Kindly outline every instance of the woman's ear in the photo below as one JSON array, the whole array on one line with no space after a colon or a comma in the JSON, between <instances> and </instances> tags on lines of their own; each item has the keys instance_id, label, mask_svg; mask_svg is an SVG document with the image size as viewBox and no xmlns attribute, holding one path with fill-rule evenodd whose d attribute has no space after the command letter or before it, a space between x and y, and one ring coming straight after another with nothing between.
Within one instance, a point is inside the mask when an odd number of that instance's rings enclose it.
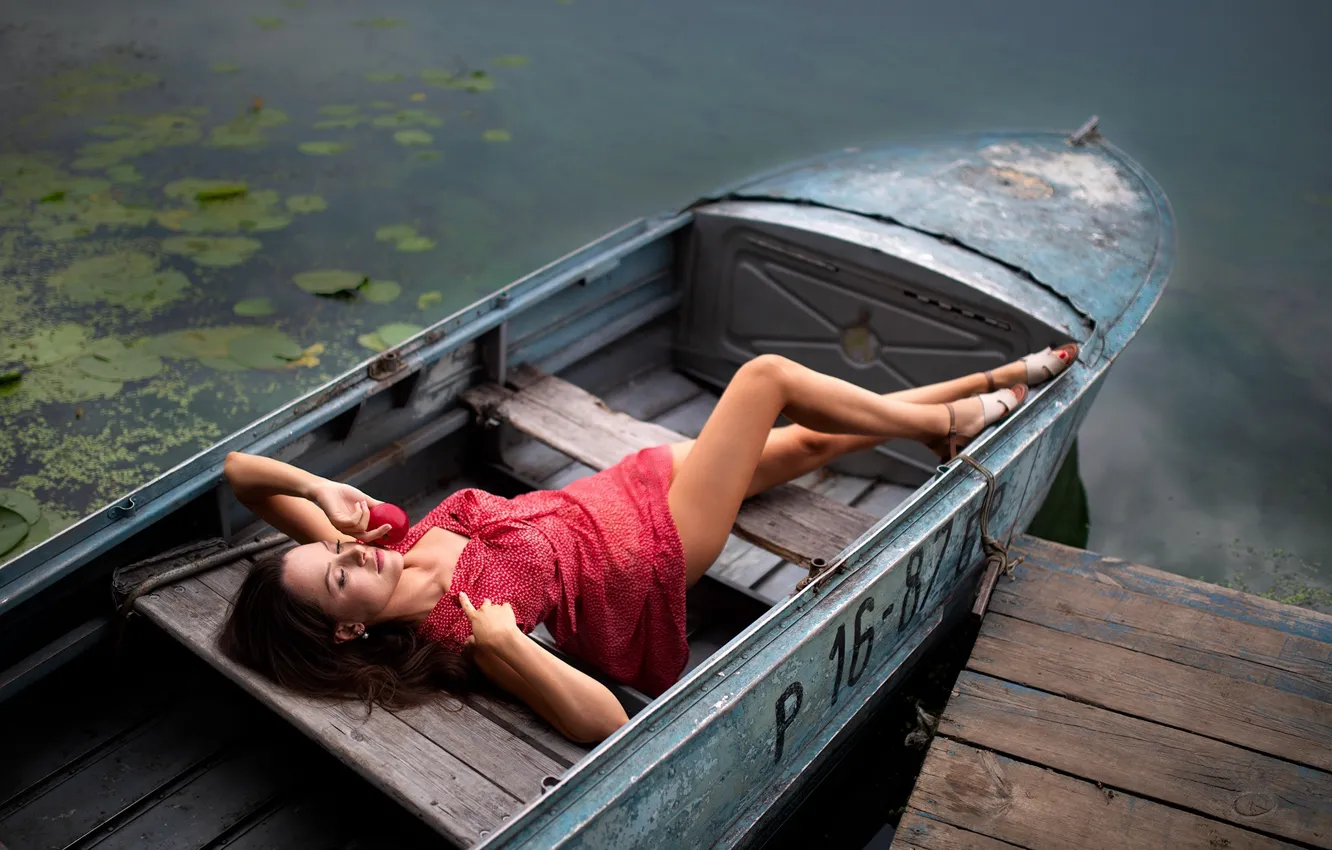
<instances>
[{"instance_id":1,"label":"woman's ear","mask_svg":"<svg viewBox=\"0 0 1332 850\"><path fill-rule=\"evenodd\" d=\"M334 634L335 642L340 643L353 639L361 637L365 631L365 626L361 623L339 623Z\"/></svg>"}]
</instances>

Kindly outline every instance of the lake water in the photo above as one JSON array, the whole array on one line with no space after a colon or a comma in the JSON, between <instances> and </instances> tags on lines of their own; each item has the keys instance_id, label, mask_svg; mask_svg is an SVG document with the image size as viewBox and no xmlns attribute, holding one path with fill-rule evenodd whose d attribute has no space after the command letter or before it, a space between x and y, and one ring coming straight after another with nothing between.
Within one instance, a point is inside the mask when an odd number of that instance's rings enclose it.
<instances>
[{"instance_id":1,"label":"lake water","mask_svg":"<svg viewBox=\"0 0 1332 850\"><path fill-rule=\"evenodd\" d=\"M1309 2L939 3L514 0L469 3L387 0L372 7L338 0L98 3L68 0L23 5L7 0L0 24L0 154L12 154L5 197L28 191L23 208L0 206L0 345L42 337L41 350L211 327L193 342L161 337L161 370L146 378L88 383L86 372L22 379L47 388L0 396L0 485L34 491L55 524L108 500L371 353L358 339L391 322L421 325L636 216L672 207L749 173L827 150L955 131L1074 127L1095 112L1107 137L1142 163L1168 191L1179 223L1177 269L1154 315L1113 371L1080 436L1080 462L1091 512L1091 549L1332 611L1332 450L1323 436L1332 417L1332 304L1325 294L1332 257L1331 5ZM150 304L79 300L95 282L49 278L80 260L146 256L148 278L172 267L189 279L184 289L159 280ZM255 213L273 229L232 234L187 196L166 197L163 186L186 177L242 182L280 197ZM401 286L394 301L314 299L290 281L294 273L339 268ZM236 327L278 326L267 369L230 371ZM116 164L115 183L14 183L13 166L42 151L54 157L42 166L101 179ZM160 256L159 239L194 235L255 238L261 246L209 245L215 253ZM129 138L150 149L108 165L106 148L91 148L95 170L69 171L91 144ZM99 204L151 210L153 221L77 235L79 225L138 216ZM131 375L155 369L102 344L102 360ZM261 319L234 315L236 302L268 297L273 313ZM327 209L290 213L290 196L319 195ZM307 141L347 145L340 153L302 153Z\"/></svg>"}]
</instances>

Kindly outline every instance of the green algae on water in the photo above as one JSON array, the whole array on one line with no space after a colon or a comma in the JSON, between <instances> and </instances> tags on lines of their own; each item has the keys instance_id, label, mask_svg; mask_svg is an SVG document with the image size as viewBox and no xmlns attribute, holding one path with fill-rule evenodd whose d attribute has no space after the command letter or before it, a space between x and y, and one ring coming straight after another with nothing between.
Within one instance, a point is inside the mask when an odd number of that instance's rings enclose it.
<instances>
[{"instance_id":1,"label":"green algae on water","mask_svg":"<svg viewBox=\"0 0 1332 850\"><path fill-rule=\"evenodd\" d=\"M343 142L323 141L310 141L299 144L298 148L303 154L320 156L333 155L344 152L351 147L350 143Z\"/></svg>"},{"instance_id":2,"label":"green algae on water","mask_svg":"<svg viewBox=\"0 0 1332 850\"><path fill-rule=\"evenodd\" d=\"M506 142L511 141L511 135L508 130L498 129L490 129L483 132L483 140L490 142Z\"/></svg>"},{"instance_id":3,"label":"green algae on water","mask_svg":"<svg viewBox=\"0 0 1332 850\"><path fill-rule=\"evenodd\" d=\"M29 366L35 368L56 364L71 358L83 350L88 341L89 333L85 327L70 322L33 333L25 338L8 340L0 348L6 359L16 359Z\"/></svg>"},{"instance_id":4,"label":"green algae on water","mask_svg":"<svg viewBox=\"0 0 1332 850\"><path fill-rule=\"evenodd\" d=\"M379 29L386 29L399 27L407 25L406 20L384 17L359 20L354 23L359 27Z\"/></svg>"},{"instance_id":5,"label":"green algae on water","mask_svg":"<svg viewBox=\"0 0 1332 850\"><path fill-rule=\"evenodd\" d=\"M332 129L353 129L370 120L363 116L348 116L350 117L332 118L315 122L312 126L313 129L321 130Z\"/></svg>"},{"instance_id":6,"label":"green algae on water","mask_svg":"<svg viewBox=\"0 0 1332 850\"><path fill-rule=\"evenodd\" d=\"M32 495L22 491L10 488L0 488L0 507L14 512L20 515L26 523L30 525L38 521L43 509Z\"/></svg>"},{"instance_id":7,"label":"green algae on water","mask_svg":"<svg viewBox=\"0 0 1332 850\"><path fill-rule=\"evenodd\" d=\"M398 144L406 146L418 146L431 144L434 140L432 135L422 130L415 129L395 131L394 138Z\"/></svg>"},{"instance_id":8,"label":"green algae on water","mask_svg":"<svg viewBox=\"0 0 1332 850\"><path fill-rule=\"evenodd\" d=\"M161 247L165 253L181 255L191 259L196 265L211 267L228 267L242 264L262 248L262 243L254 239L241 237L185 236L187 237L172 237L162 240Z\"/></svg>"},{"instance_id":9,"label":"green algae on water","mask_svg":"<svg viewBox=\"0 0 1332 850\"><path fill-rule=\"evenodd\" d=\"M516 54L510 54L498 57L494 60L494 64L502 67L515 68L525 67L529 62L528 57Z\"/></svg>"},{"instance_id":10,"label":"green algae on water","mask_svg":"<svg viewBox=\"0 0 1332 850\"><path fill-rule=\"evenodd\" d=\"M256 297L239 301L233 306L233 311L236 315L246 317L260 317L270 315L275 312L275 307L271 299L264 297Z\"/></svg>"},{"instance_id":11,"label":"green algae on water","mask_svg":"<svg viewBox=\"0 0 1332 850\"><path fill-rule=\"evenodd\" d=\"M260 16L250 19L259 29L272 30L280 28L285 25L285 20L281 18L272 16Z\"/></svg>"},{"instance_id":12,"label":"green algae on water","mask_svg":"<svg viewBox=\"0 0 1332 850\"><path fill-rule=\"evenodd\" d=\"M418 296L417 303L417 308L423 310L435 304L442 302L442 294L437 291L428 291Z\"/></svg>"},{"instance_id":13,"label":"green algae on water","mask_svg":"<svg viewBox=\"0 0 1332 850\"><path fill-rule=\"evenodd\" d=\"M111 104L120 94L158 84L159 77L150 73L129 71L109 62L99 62L80 68L71 69L55 74L44 81L44 86L54 99L43 106L43 111L67 115L78 114L92 107Z\"/></svg>"}]
</instances>

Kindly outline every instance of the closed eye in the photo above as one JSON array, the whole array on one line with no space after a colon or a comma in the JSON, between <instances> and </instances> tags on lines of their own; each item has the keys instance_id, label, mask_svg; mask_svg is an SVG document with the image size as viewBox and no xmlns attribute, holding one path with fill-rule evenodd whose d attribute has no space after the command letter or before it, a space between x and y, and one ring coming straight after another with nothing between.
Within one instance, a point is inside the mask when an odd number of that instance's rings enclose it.
<instances>
[{"instance_id":1,"label":"closed eye","mask_svg":"<svg viewBox=\"0 0 1332 850\"><path fill-rule=\"evenodd\" d=\"M345 588L346 580L346 574L345 570L340 570L338 582L338 587L341 589Z\"/></svg>"}]
</instances>

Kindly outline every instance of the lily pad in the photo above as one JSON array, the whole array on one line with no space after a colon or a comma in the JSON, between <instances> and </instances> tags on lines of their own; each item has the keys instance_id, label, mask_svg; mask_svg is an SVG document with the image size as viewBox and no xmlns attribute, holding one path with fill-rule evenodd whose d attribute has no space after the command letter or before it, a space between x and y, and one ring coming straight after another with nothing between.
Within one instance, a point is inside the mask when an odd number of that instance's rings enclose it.
<instances>
[{"instance_id":1,"label":"lily pad","mask_svg":"<svg viewBox=\"0 0 1332 850\"><path fill-rule=\"evenodd\" d=\"M20 514L7 508L0 507L0 556L12 550L28 533L29 525Z\"/></svg>"},{"instance_id":2,"label":"lily pad","mask_svg":"<svg viewBox=\"0 0 1332 850\"><path fill-rule=\"evenodd\" d=\"M369 302L379 304L387 304L396 299L401 293L401 285L394 281L382 280L370 280L363 284L359 289L363 297Z\"/></svg>"},{"instance_id":3,"label":"lily pad","mask_svg":"<svg viewBox=\"0 0 1332 850\"><path fill-rule=\"evenodd\" d=\"M167 183L163 188L163 193L169 198L181 200L207 201L212 200L224 200L245 196L248 192L248 186L245 182L216 179L184 178Z\"/></svg>"},{"instance_id":4,"label":"lily pad","mask_svg":"<svg viewBox=\"0 0 1332 850\"><path fill-rule=\"evenodd\" d=\"M328 119L315 122L312 126L313 129L323 130L330 129L351 129L359 126L370 119L362 116L348 116L350 117Z\"/></svg>"},{"instance_id":5,"label":"lily pad","mask_svg":"<svg viewBox=\"0 0 1332 850\"><path fill-rule=\"evenodd\" d=\"M234 63L224 62L216 62L210 67L215 73L224 74L229 74L238 72L241 68Z\"/></svg>"},{"instance_id":6,"label":"lily pad","mask_svg":"<svg viewBox=\"0 0 1332 850\"><path fill-rule=\"evenodd\" d=\"M9 557L15 557L51 537L54 532L52 521L49 513L43 513L34 523L29 526L27 533L18 544L9 551Z\"/></svg>"},{"instance_id":7,"label":"lily pad","mask_svg":"<svg viewBox=\"0 0 1332 850\"><path fill-rule=\"evenodd\" d=\"M442 294L437 291L428 291L418 296L417 303L418 309L426 309L432 305L442 302Z\"/></svg>"},{"instance_id":8,"label":"lily pad","mask_svg":"<svg viewBox=\"0 0 1332 850\"><path fill-rule=\"evenodd\" d=\"M374 332L358 336L358 343L367 348L377 351L381 351L395 346L410 338L424 329L420 326L408 323L392 323L380 327Z\"/></svg>"},{"instance_id":9,"label":"lily pad","mask_svg":"<svg viewBox=\"0 0 1332 850\"><path fill-rule=\"evenodd\" d=\"M61 325L35 333L26 338L7 343L5 347L7 356L17 359L31 367L42 367L62 362L71 358L83 350L88 341L88 330L83 326L71 323Z\"/></svg>"},{"instance_id":10,"label":"lily pad","mask_svg":"<svg viewBox=\"0 0 1332 850\"><path fill-rule=\"evenodd\" d=\"M359 272L336 269L327 269L302 272L293 276L293 280L301 289L312 294L329 295L339 292L354 289L366 281L369 277Z\"/></svg>"},{"instance_id":11,"label":"lily pad","mask_svg":"<svg viewBox=\"0 0 1332 850\"><path fill-rule=\"evenodd\" d=\"M529 62L528 57L516 54L511 54L498 57L493 62L501 67L518 68L525 67Z\"/></svg>"},{"instance_id":12,"label":"lily pad","mask_svg":"<svg viewBox=\"0 0 1332 850\"><path fill-rule=\"evenodd\" d=\"M48 367L32 370L21 383L22 391L28 398L39 403L72 403L113 396L121 390L124 385L120 382L91 377L72 363L60 363Z\"/></svg>"},{"instance_id":13,"label":"lily pad","mask_svg":"<svg viewBox=\"0 0 1332 850\"><path fill-rule=\"evenodd\" d=\"M491 129L483 132L483 140L490 142L507 142L511 140L511 135L508 130L498 129Z\"/></svg>"},{"instance_id":14,"label":"lily pad","mask_svg":"<svg viewBox=\"0 0 1332 850\"><path fill-rule=\"evenodd\" d=\"M426 145L432 143L434 139L430 134L422 130L416 129L398 130L394 135L395 141L404 146Z\"/></svg>"},{"instance_id":15,"label":"lily pad","mask_svg":"<svg viewBox=\"0 0 1332 850\"><path fill-rule=\"evenodd\" d=\"M276 311L271 299L264 297L258 297L238 301L233 308L233 312L237 315L247 317L258 317L270 315Z\"/></svg>"},{"instance_id":16,"label":"lily pad","mask_svg":"<svg viewBox=\"0 0 1332 850\"><path fill-rule=\"evenodd\" d=\"M143 348L125 346L117 340L106 339L98 341L90 352L74 361L74 365L87 376L107 381L126 381L146 379L155 375L162 370L162 361L157 355Z\"/></svg>"},{"instance_id":17,"label":"lily pad","mask_svg":"<svg viewBox=\"0 0 1332 850\"><path fill-rule=\"evenodd\" d=\"M77 261L49 278L49 283L69 299L78 303L105 303L145 311L150 311L179 298L190 285L188 277L173 269L159 269L157 260L139 251L121 251Z\"/></svg>"},{"instance_id":18,"label":"lily pad","mask_svg":"<svg viewBox=\"0 0 1332 850\"><path fill-rule=\"evenodd\" d=\"M423 102L427 100L427 95L424 93L414 93L408 97L410 101L417 102Z\"/></svg>"},{"instance_id":19,"label":"lily pad","mask_svg":"<svg viewBox=\"0 0 1332 850\"><path fill-rule=\"evenodd\" d=\"M410 225L402 224L382 226L376 230L375 236L378 241L390 242L394 242L409 238L415 237L417 234L416 228Z\"/></svg>"},{"instance_id":20,"label":"lily pad","mask_svg":"<svg viewBox=\"0 0 1332 850\"><path fill-rule=\"evenodd\" d=\"M20 515L26 523L30 525L37 522L43 510L31 494L19 490L8 488L0 488L0 507L14 512Z\"/></svg>"},{"instance_id":21,"label":"lily pad","mask_svg":"<svg viewBox=\"0 0 1332 850\"><path fill-rule=\"evenodd\" d=\"M246 148L262 146L268 140L264 132L286 123L290 120L285 112L279 109L266 107L258 110L251 110L224 124L214 128L207 144L212 147L229 148Z\"/></svg>"},{"instance_id":22,"label":"lily pad","mask_svg":"<svg viewBox=\"0 0 1332 850\"><path fill-rule=\"evenodd\" d=\"M407 109L376 117L372 122L375 126L389 128L405 128L421 126L439 126L443 123L442 119L422 109Z\"/></svg>"},{"instance_id":23,"label":"lily pad","mask_svg":"<svg viewBox=\"0 0 1332 850\"><path fill-rule=\"evenodd\" d=\"M187 236L163 239L161 245L163 252L186 256L198 265L210 267L227 267L242 264L263 247L260 241L244 237Z\"/></svg>"},{"instance_id":24,"label":"lily pad","mask_svg":"<svg viewBox=\"0 0 1332 850\"><path fill-rule=\"evenodd\" d=\"M298 148L301 152L310 155L334 155L345 151L350 148L350 143L326 141L310 141L301 143Z\"/></svg>"},{"instance_id":25,"label":"lily pad","mask_svg":"<svg viewBox=\"0 0 1332 850\"><path fill-rule=\"evenodd\" d=\"M355 114L359 111L359 106L352 104L335 104L322 106L318 110L321 114L333 117L343 117Z\"/></svg>"},{"instance_id":26,"label":"lily pad","mask_svg":"<svg viewBox=\"0 0 1332 850\"><path fill-rule=\"evenodd\" d=\"M294 213L308 213L319 212L327 209L327 202L323 197L313 194L293 195L285 199L285 204L288 210Z\"/></svg>"},{"instance_id":27,"label":"lily pad","mask_svg":"<svg viewBox=\"0 0 1332 850\"><path fill-rule=\"evenodd\" d=\"M103 125L97 134L106 136L112 127L123 127L124 131L109 141L88 143L79 149L79 156L71 166L80 170L107 168L123 161L145 155L161 147L180 146L197 142L202 136L202 128L196 118L185 114L165 113L142 118L122 119L123 123Z\"/></svg>"},{"instance_id":28,"label":"lily pad","mask_svg":"<svg viewBox=\"0 0 1332 850\"><path fill-rule=\"evenodd\" d=\"M395 246L398 251L407 252L421 252L429 250L436 246L436 241L427 237L417 235L407 239L399 240Z\"/></svg>"},{"instance_id":29,"label":"lily pad","mask_svg":"<svg viewBox=\"0 0 1332 850\"><path fill-rule=\"evenodd\" d=\"M304 349L286 334L276 329L259 329L235 339L229 344L228 355L230 359L244 366L257 369L279 369L286 368L293 362L302 357Z\"/></svg>"},{"instance_id":30,"label":"lily pad","mask_svg":"<svg viewBox=\"0 0 1332 850\"><path fill-rule=\"evenodd\" d=\"M474 70L469 73L457 74L441 69L427 69L420 72L421 79L428 84L436 87L469 91L474 93L488 91L494 88L494 82L485 70Z\"/></svg>"},{"instance_id":31,"label":"lily pad","mask_svg":"<svg viewBox=\"0 0 1332 850\"><path fill-rule=\"evenodd\" d=\"M120 184L132 184L142 182L143 178L134 165L126 163L110 166L106 171L107 177L114 182Z\"/></svg>"},{"instance_id":32,"label":"lily pad","mask_svg":"<svg viewBox=\"0 0 1332 850\"><path fill-rule=\"evenodd\" d=\"M385 17L359 20L355 22L356 26L369 28L382 29L394 28L407 25L404 20Z\"/></svg>"},{"instance_id":33,"label":"lily pad","mask_svg":"<svg viewBox=\"0 0 1332 850\"><path fill-rule=\"evenodd\" d=\"M231 181L191 179L170 182L163 190L170 197L193 200L193 206L159 211L156 215L158 223L166 229L191 233L234 233L242 231L268 231L280 229L290 224L292 218L284 211L276 208L280 198L277 192L270 190L251 190L244 184Z\"/></svg>"},{"instance_id":34,"label":"lily pad","mask_svg":"<svg viewBox=\"0 0 1332 850\"><path fill-rule=\"evenodd\" d=\"M228 360L228 365L219 362L227 359L229 347L233 340L251 333L255 330L252 326L234 325L229 326L198 328L163 333L143 340L138 346L159 356L180 359L194 359L210 367L233 371L244 370L243 366Z\"/></svg>"},{"instance_id":35,"label":"lily pad","mask_svg":"<svg viewBox=\"0 0 1332 850\"><path fill-rule=\"evenodd\" d=\"M366 80L373 83L387 83L399 81L406 79L402 73L394 72L381 72L368 72L365 76Z\"/></svg>"},{"instance_id":36,"label":"lily pad","mask_svg":"<svg viewBox=\"0 0 1332 850\"><path fill-rule=\"evenodd\" d=\"M285 25L285 20L279 17L267 16L259 16L251 19L254 24L260 28L266 30L272 30L280 28Z\"/></svg>"}]
</instances>

